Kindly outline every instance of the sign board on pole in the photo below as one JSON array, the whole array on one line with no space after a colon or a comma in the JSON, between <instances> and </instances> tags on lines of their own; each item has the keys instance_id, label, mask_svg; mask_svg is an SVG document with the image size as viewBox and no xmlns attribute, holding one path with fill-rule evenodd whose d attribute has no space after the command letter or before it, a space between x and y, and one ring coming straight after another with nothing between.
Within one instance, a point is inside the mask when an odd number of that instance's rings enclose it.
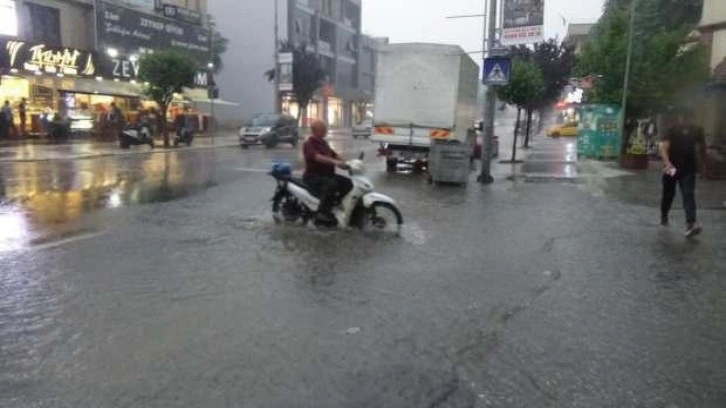
<instances>
[{"instance_id":1,"label":"sign board on pole","mask_svg":"<svg viewBox=\"0 0 726 408\"><path fill-rule=\"evenodd\" d=\"M288 53L278 53L279 73L279 91L286 92L293 91L293 53L286 52Z\"/></svg>"},{"instance_id":2,"label":"sign board on pole","mask_svg":"<svg viewBox=\"0 0 726 408\"><path fill-rule=\"evenodd\" d=\"M507 46L534 43L544 41L544 12L545 0L503 0L503 10L504 16L501 44Z\"/></svg>"},{"instance_id":3,"label":"sign board on pole","mask_svg":"<svg viewBox=\"0 0 726 408\"><path fill-rule=\"evenodd\" d=\"M501 86L508 85L510 81L512 65L511 63L511 59L507 57L493 57L484 59L483 84L488 85Z\"/></svg>"}]
</instances>

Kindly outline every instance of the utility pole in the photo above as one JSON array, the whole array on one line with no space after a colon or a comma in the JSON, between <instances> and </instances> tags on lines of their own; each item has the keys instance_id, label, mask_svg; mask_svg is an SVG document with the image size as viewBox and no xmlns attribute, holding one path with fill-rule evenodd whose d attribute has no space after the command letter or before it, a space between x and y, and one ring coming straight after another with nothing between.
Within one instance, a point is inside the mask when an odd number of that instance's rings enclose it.
<instances>
[{"instance_id":1,"label":"utility pole","mask_svg":"<svg viewBox=\"0 0 726 408\"><path fill-rule=\"evenodd\" d=\"M492 151L494 132L494 118L496 111L496 92L494 86L488 84L487 88L485 102L483 110L484 130L484 141L483 139L484 148L482 154L481 173L477 181L483 184L491 184L494 180L491 173ZM497 4L498 0L489 0L488 25L484 24L485 40L485 49L487 52L484 57L485 58L493 55L495 47L497 24ZM484 5L486 11L486 0L485 0Z\"/></svg>"},{"instance_id":2,"label":"utility pole","mask_svg":"<svg viewBox=\"0 0 726 408\"><path fill-rule=\"evenodd\" d=\"M274 4L274 16L275 20L274 25L274 49L275 71L274 99L275 103L275 113L281 113L280 83L280 69L279 48L280 44L279 31L279 0L273 0Z\"/></svg>"},{"instance_id":3,"label":"utility pole","mask_svg":"<svg viewBox=\"0 0 726 408\"><path fill-rule=\"evenodd\" d=\"M211 135L212 143L213 146L215 143L216 120L215 111L215 101L218 92L216 82L214 79L215 63L215 34L214 25L212 22L211 14L208 19L210 42L210 58L207 66L208 70L208 84L210 92L207 93L210 100L211 110L211 115L210 122L208 125Z\"/></svg>"},{"instance_id":4,"label":"utility pole","mask_svg":"<svg viewBox=\"0 0 726 408\"><path fill-rule=\"evenodd\" d=\"M492 151L494 131L494 116L496 112L496 92L494 87L490 85L487 88L485 103L483 109L483 120L484 144L482 154L482 168L478 181L484 184L490 184L494 181L491 173ZM488 57L494 56L496 43L497 21L497 8L499 0L484 0L484 14L451 16L446 18L454 19L476 17L484 17L483 28L482 69L484 66L484 61Z\"/></svg>"},{"instance_id":5,"label":"utility pole","mask_svg":"<svg viewBox=\"0 0 726 408\"><path fill-rule=\"evenodd\" d=\"M620 158L627 151L626 141L627 136L626 131L626 110L628 99L628 94L630 82L633 49L635 22L635 16L638 0L633 0L631 4L630 15L630 23L628 43L624 80L622 101L621 106L621 119L620 128L622 133L620 147Z\"/></svg>"}]
</instances>

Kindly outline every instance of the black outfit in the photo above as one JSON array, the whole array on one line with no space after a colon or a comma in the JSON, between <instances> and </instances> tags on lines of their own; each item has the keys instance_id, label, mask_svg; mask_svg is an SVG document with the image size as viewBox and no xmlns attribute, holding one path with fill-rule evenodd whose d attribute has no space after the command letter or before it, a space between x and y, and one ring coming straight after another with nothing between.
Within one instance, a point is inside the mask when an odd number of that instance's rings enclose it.
<instances>
[{"instance_id":1,"label":"black outfit","mask_svg":"<svg viewBox=\"0 0 726 408\"><path fill-rule=\"evenodd\" d=\"M27 121L27 114L26 107L25 103L21 102L18 109L19 111L19 115L21 127L19 132L21 136L24 136L26 131Z\"/></svg>"},{"instance_id":2,"label":"black outfit","mask_svg":"<svg viewBox=\"0 0 726 408\"><path fill-rule=\"evenodd\" d=\"M676 186L680 187L687 222L690 226L697 221L695 194L697 163L696 147L705 143L704 131L700 127L689 125L680 125L672 127L665 136L664 140L670 142L669 159L676 170L676 174L672 176L665 174L663 178L663 193L661 205L661 216L666 219L671 208L676 192Z\"/></svg>"},{"instance_id":3,"label":"black outfit","mask_svg":"<svg viewBox=\"0 0 726 408\"><path fill-rule=\"evenodd\" d=\"M351 180L343 176L335 174L335 165L319 163L315 158L318 154L328 157L339 158L337 154L323 138L311 137L306 142L303 147L306 164L306 170L303 178L305 182L310 188L313 194L320 198L320 205L318 212L324 214L329 214L337 200L346 195L353 187Z\"/></svg>"}]
</instances>

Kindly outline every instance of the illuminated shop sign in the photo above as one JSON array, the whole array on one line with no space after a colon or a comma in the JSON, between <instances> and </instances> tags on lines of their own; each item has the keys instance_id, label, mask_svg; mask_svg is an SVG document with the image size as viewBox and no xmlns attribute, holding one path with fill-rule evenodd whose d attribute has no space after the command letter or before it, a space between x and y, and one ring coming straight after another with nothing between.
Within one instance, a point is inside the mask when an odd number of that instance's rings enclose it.
<instances>
[{"instance_id":1,"label":"illuminated shop sign","mask_svg":"<svg viewBox=\"0 0 726 408\"><path fill-rule=\"evenodd\" d=\"M45 44L30 43L21 41L8 40L0 43L2 47L0 51L3 55L0 60L4 61L5 68L11 71L62 75L79 76L96 76L95 58L92 52L73 48L49 46Z\"/></svg>"}]
</instances>

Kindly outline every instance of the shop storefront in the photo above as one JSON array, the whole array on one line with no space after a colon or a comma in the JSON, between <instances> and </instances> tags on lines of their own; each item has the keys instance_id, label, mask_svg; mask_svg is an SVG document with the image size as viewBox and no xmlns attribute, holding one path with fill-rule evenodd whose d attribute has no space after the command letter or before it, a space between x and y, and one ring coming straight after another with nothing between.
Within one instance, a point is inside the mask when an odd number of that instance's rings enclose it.
<instances>
[{"instance_id":1,"label":"shop storefront","mask_svg":"<svg viewBox=\"0 0 726 408\"><path fill-rule=\"evenodd\" d=\"M140 97L141 88L135 85L111 80L104 80L100 75L97 64L97 54L91 51L62 47L52 47L45 44L6 39L0 41L0 67L3 73L0 84L0 102L8 101L13 110L13 125L9 137L16 139L47 137L50 129L49 123L54 120L68 120L74 137L102 137L105 125L105 119L112 103L120 107L130 121L141 105ZM25 104L26 120L22 121L21 106Z\"/></svg>"}]
</instances>

